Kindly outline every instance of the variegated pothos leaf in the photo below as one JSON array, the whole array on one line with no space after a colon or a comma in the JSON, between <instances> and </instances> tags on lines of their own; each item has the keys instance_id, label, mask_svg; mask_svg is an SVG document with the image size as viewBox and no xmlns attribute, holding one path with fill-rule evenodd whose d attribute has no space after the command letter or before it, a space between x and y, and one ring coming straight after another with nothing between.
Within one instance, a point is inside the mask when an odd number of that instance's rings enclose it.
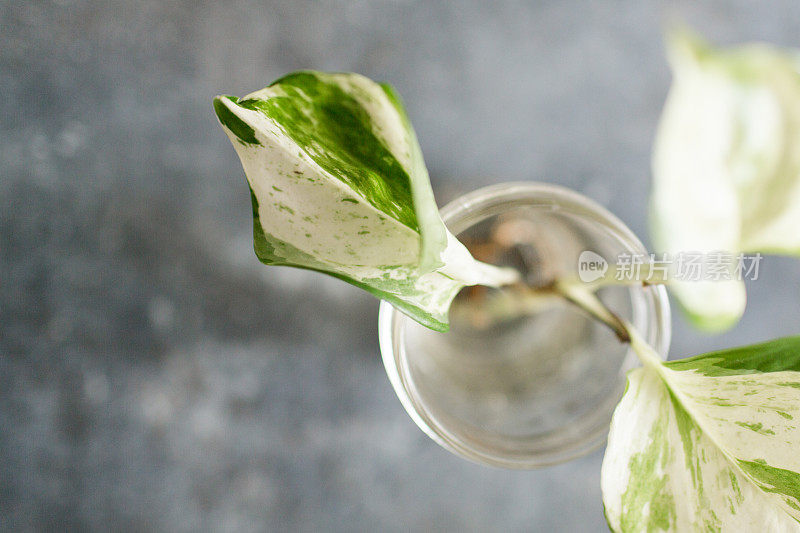
<instances>
[{"instance_id":1,"label":"variegated pothos leaf","mask_svg":"<svg viewBox=\"0 0 800 533\"><path fill-rule=\"evenodd\" d=\"M614 414L602 470L602 489L606 516L612 530L622 532L659 531L747 531L800 532L800 340L799 336L752 346L711 353L663 364L652 357L643 358L645 366L629 373L627 391Z\"/></svg>"},{"instance_id":2,"label":"variegated pothos leaf","mask_svg":"<svg viewBox=\"0 0 800 533\"><path fill-rule=\"evenodd\" d=\"M440 217L416 136L397 95L389 85L375 83L361 75L305 71L287 75L268 87L240 99L228 96L215 97L214 106L218 117L238 153L250 186L253 209L255 250L259 259L266 264L292 266L320 271L338 277L387 300L423 324L436 329L446 329L449 304L461 286L475 284L497 285L514 281L515 273L475 261L463 245L448 232Z\"/></svg>"},{"instance_id":3,"label":"variegated pothos leaf","mask_svg":"<svg viewBox=\"0 0 800 533\"><path fill-rule=\"evenodd\" d=\"M684 32L677 32L667 42L674 79L660 122L653 151L652 227L654 243L661 251L673 253L688 252L772 252L800 256L800 127L800 54L795 50L780 49L763 44L752 44L730 49L717 49ZM740 279L721 281L679 281L670 284L672 290L693 322L704 329L717 330L728 328L738 321L745 307L745 287Z\"/></svg>"}]
</instances>

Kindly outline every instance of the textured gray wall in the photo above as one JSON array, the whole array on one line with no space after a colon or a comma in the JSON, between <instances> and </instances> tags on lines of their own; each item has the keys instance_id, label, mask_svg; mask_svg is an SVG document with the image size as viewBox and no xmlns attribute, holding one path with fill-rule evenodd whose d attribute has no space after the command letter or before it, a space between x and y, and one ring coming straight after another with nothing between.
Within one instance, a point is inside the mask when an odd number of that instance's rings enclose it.
<instances>
[{"instance_id":1,"label":"textured gray wall","mask_svg":"<svg viewBox=\"0 0 800 533\"><path fill-rule=\"evenodd\" d=\"M350 286L309 273L260 266L252 252L248 194L236 155L213 117L210 98L217 93L245 94L296 68L356 71L394 84L403 96L419 134L440 202L485 184L511 180L544 180L572 187L602 202L645 237L650 143L670 78L660 39L665 23L682 19L720 43L757 39L798 46L800 10L794 0L775 2L596 2L353 2L60 1L0 1L0 447L0 527L185 530L390 530L604 531L599 487L600 451L570 464L534 472L511 472L472 465L442 451L414 426L395 398L378 358L376 302ZM768 258L751 290L749 311L738 329L723 336L699 336L676 317L673 357L798 332L800 262Z\"/></svg>"}]
</instances>

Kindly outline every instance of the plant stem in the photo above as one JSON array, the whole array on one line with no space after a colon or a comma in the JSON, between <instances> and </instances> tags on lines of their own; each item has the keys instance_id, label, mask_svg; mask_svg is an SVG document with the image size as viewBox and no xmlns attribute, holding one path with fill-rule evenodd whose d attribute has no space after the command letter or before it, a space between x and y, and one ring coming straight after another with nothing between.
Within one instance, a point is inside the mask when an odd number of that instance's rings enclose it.
<instances>
[{"instance_id":1,"label":"plant stem","mask_svg":"<svg viewBox=\"0 0 800 533\"><path fill-rule=\"evenodd\" d=\"M574 305L592 317L598 320L609 327L621 342L626 343L630 343L631 337L625 322L617 315L613 312L597 297L595 293L572 284L565 284L557 281L554 285L553 290Z\"/></svg>"},{"instance_id":2,"label":"plant stem","mask_svg":"<svg viewBox=\"0 0 800 533\"><path fill-rule=\"evenodd\" d=\"M480 305L454 305L451 309L451 313L457 313L474 327L487 328L504 321L536 313L563 302L568 302L589 316L605 325L615 334L619 341L630 345L644 366L660 365L661 359L658 353L643 339L631 324L609 309L596 294L597 290L605 286L622 285L623 282L612 277L606 277L591 283L586 283L574 278L560 278L542 285L532 286L521 283L508 284L501 290L484 297Z\"/></svg>"},{"instance_id":3,"label":"plant stem","mask_svg":"<svg viewBox=\"0 0 800 533\"><path fill-rule=\"evenodd\" d=\"M568 301L573 304L592 317L607 325L615 334L620 341L629 344L644 366L660 366L661 360L657 353L641 336L632 324L624 320L613 312L599 299L595 293L583 287L568 283L564 284L556 282L553 290L561 295Z\"/></svg>"},{"instance_id":4,"label":"plant stem","mask_svg":"<svg viewBox=\"0 0 800 533\"><path fill-rule=\"evenodd\" d=\"M647 264L644 264L640 275L635 279L629 279L618 274L617 270L610 271L598 279L590 282L585 282L575 277L567 277L559 278L558 283L564 286L570 286L581 287L590 291L594 292L604 287L615 286L625 286L640 285L644 286L657 285L665 285L669 284L669 279L666 273L659 272L650 270Z\"/></svg>"}]
</instances>

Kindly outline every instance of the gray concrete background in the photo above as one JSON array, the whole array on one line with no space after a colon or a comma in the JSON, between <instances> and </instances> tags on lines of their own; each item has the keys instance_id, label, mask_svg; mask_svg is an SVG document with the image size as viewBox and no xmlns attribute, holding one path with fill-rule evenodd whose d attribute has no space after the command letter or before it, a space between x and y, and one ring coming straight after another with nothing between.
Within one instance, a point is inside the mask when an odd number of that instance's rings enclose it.
<instances>
[{"instance_id":1,"label":"gray concrete background","mask_svg":"<svg viewBox=\"0 0 800 533\"><path fill-rule=\"evenodd\" d=\"M478 186L508 180L539 180L562 184L594 197L645 237L650 145L670 77L660 41L664 24L681 19L722 44L757 39L798 46L800 7L792 0L769 2L535 2L318 2L61 0L0 2L0 529L37 529L391 531L604 531L599 485L601 451L566 465L533 472L512 472L476 466L447 454L424 436L404 413L383 372L377 348L377 302L347 285L310 273L260 266L252 252L248 193L235 154L213 116L210 98L217 93L244 94L299 68L354 71L394 84L403 95L420 138L440 204ZM799 262L768 258L751 290L748 314L737 329L723 336L698 336L676 317L673 357L798 332Z\"/></svg>"}]
</instances>

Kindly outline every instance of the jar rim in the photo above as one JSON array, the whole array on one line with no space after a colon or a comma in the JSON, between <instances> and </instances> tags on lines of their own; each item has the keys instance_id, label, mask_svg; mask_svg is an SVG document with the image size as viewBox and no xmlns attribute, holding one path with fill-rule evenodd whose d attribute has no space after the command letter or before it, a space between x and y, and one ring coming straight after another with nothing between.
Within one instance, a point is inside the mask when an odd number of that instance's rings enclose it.
<instances>
[{"instance_id":1,"label":"jar rim","mask_svg":"<svg viewBox=\"0 0 800 533\"><path fill-rule=\"evenodd\" d=\"M381 301L379 313L379 345L388 377L401 403L411 418L430 438L449 451L476 463L509 468L526 469L557 464L582 456L602 445L607 436L608 426L578 439L570 446L555 453L500 455L477 449L450 431L431 414L415 391L410 378L411 371L403 349L397 344L400 327L405 317L387 301ZM630 248L646 253L645 247L632 231L618 218L601 205L577 192L561 186L538 182L510 182L487 186L458 197L444 206L440 211L442 218L452 233L456 235L473 224L460 225L468 214L498 207L537 206L567 211L603 225ZM670 343L671 330L669 300L664 286L653 286L651 301L655 303L652 333L645 332L647 340L664 359Z\"/></svg>"}]
</instances>

